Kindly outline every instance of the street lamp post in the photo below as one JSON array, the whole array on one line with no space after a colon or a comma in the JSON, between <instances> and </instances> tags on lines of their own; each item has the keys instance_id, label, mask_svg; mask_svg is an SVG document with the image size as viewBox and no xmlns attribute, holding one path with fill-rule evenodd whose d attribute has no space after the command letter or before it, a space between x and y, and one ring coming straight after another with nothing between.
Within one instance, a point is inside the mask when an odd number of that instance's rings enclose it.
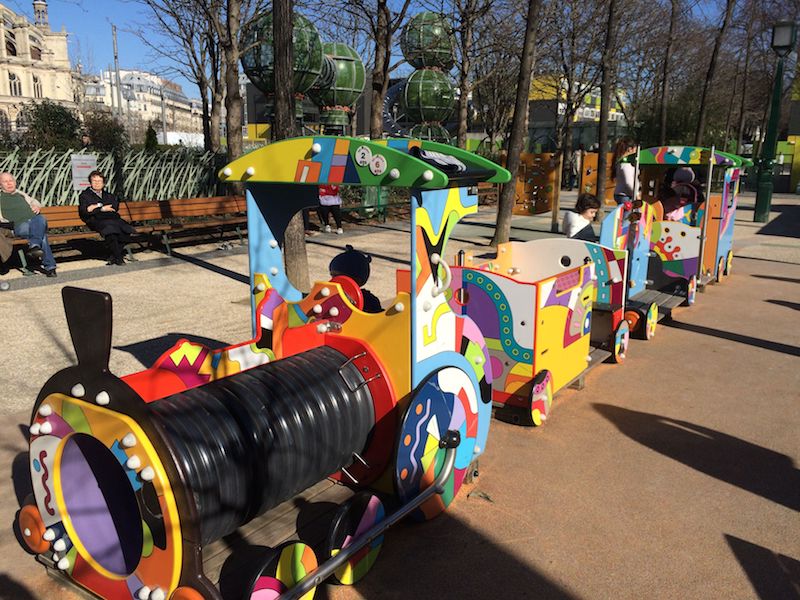
<instances>
[{"instance_id":1,"label":"street lamp post","mask_svg":"<svg viewBox=\"0 0 800 600\"><path fill-rule=\"evenodd\" d=\"M778 56L769 119L766 134L757 168L757 191L754 218L754 222L764 223L768 221L770 211L773 189L773 168L776 150L778 121L780 117L780 109L784 68L784 58L793 50L796 40L796 26L794 22L777 22L773 29L771 46Z\"/></svg>"}]
</instances>

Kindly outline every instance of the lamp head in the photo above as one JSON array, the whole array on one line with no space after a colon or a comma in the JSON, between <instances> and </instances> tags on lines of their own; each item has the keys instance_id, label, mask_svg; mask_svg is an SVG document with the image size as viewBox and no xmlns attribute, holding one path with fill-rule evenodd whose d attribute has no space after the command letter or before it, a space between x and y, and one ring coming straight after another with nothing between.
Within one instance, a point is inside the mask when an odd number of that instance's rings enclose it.
<instances>
[{"instance_id":1,"label":"lamp head","mask_svg":"<svg viewBox=\"0 0 800 600\"><path fill-rule=\"evenodd\" d=\"M775 24L772 31L771 48L781 57L785 57L794 49L796 42L796 24L791 21L782 21Z\"/></svg>"}]
</instances>

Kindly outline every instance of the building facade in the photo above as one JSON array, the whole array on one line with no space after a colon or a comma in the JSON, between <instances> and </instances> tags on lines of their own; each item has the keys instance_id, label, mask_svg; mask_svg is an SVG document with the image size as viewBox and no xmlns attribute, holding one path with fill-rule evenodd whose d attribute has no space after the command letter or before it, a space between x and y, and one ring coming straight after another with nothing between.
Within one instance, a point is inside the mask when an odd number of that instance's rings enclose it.
<instances>
[{"instance_id":1,"label":"building facade","mask_svg":"<svg viewBox=\"0 0 800 600\"><path fill-rule=\"evenodd\" d=\"M47 98L75 109L76 105L73 89L73 77L68 54L66 30L55 32L50 30L46 0L35 0L33 4L34 18L33 24L23 15L19 15L6 6L0 3L0 35L4 41L0 48L0 130L10 131L24 126L19 117L24 103Z\"/></svg>"},{"instance_id":2,"label":"building facade","mask_svg":"<svg viewBox=\"0 0 800 600\"><path fill-rule=\"evenodd\" d=\"M202 108L200 100L188 98L180 85L148 72L137 70L120 70L121 87L117 85L116 73L112 71L102 71L100 75L83 77L82 101L84 109L109 110L118 115L122 122L130 129L134 131L153 122L159 131L165 122L167 132L202 133Z\"/></svg>"}]
</instances>

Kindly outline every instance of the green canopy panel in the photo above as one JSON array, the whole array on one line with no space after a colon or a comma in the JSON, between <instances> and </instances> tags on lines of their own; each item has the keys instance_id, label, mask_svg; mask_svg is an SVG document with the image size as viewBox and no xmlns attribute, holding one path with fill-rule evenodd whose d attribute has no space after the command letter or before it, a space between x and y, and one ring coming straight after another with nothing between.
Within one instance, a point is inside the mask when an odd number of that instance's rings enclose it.
<instances>
[{"instance_id":1,"label":"green canopy panel","mask_svg":"<svg viewBox=\"0 0 800 600\"><path fill-rule=\"evenodd\" d=\"M502 183L510 181L511 175L507 170L480 156L445 144L413 139L395 139L369 141L345 136L307 136L275 142L244 155L230 163L220 173L220 180L228 181L311 184L310 185L332 184L354 186L379 186L433 189L471 185L479 182Z\"/></svg>"},{"instance_id":2,"label":"green canopy panel","mask_svg":"<svg viewBox=\"0 0 800 600\"><path fill-rule=\"evenodd\" d=\"M711 149L691 146L662 146L639 150L639 165L660 165L671 166L694 165L707 165L711 157ZM740 158L730 154L714 150L714 165L730 167L731 166L739 166L737 162ZM634 156L626 157L625 162L633 162Z\"/></svg>"}]
</instances>

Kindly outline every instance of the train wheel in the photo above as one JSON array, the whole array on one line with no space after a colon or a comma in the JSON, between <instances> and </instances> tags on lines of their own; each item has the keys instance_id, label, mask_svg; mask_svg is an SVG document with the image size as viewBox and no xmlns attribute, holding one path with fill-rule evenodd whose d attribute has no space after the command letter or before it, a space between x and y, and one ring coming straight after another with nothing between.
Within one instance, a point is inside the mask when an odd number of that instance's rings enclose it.
<instances>
[{"instance_id":1,"label":"train wheel","mask_svg":"<svg viewBox=\"0 0 800 600\"><path fill-rule=\"evenodd\" d=\"M686 284L686 297L682 305L685 306L691 306L695 303L697 290L697 277L693 274Z\"/></svg>"},{"instance_id":2,"label":"train wheel","mask_svg":"<svg viewBox=\"0 0 800 600\"><path fill-rule=\"evenodd\" d=\"M49 550L51 545L48 541L44 540L44 534L46 529L36 504L27 504L18 511L17 518L17 524L24 543L28 550L35 554L41 554Z\"/></svg>"},{"instance_id":3,"label":"train wheel","mask_svg":"<svg viewBox=\"0 0 800 600\"><path fill-rule=\"evenodd\" d=\"M650 340L655 336L659 314L659 308L657 303L652 303L648 308L643 329L643 339Z\"/></svg>"},{"instance_id":4,"label":"train wheel","mask_svg":"<svg viewBox=\"0 0 800 600\"><path fill-rule=\"evenodd\" d=\"M725 277L730 276L732 271L733 253L732 251L728 251L726 258L725 271Z\"/></svg>"},{"instance_id":5,"label":"train wheel","mask_svg":"<svg viewBox=\"0 0 800 600\"><path fill-rule=\"evenodd\" d=\"M370 492L363 491L358 493L346 503L342 505L335 515L331 527L326 550L329 557L335 556L350 544L352 540L363 534L385 518L385 509L379 498ZM353 585L365 576L373 566L381 550L384 538L382 534L356 553L346 564L335 571L334 578L338 583L345 585Z\"/></svg>"},{"instance_id":6,"label":"train wheel","mask_svg":"<svg viewBox=\"0 0 800 600\"><path fill-rule=\"evenodd\" d=\"M474 458L479 427L478 403L481 402L479 391L475 389L471 378L463 371L454 367L447 367L432 373L414 392L400 427L394 470L395 487L399 500L404 503L412 499L432 484L444 464L445 450L438 446L448 429L459 431L461 437L452 474L445 484L445 493L432 497L411 514L416 520L429 520L445 510L457 495L468 469Z\"/></svg>"},{"instance_id":7,"label":"train wheel","mask_svg":"<svg viewBox=\"0 0 800 600\"><path fill-rule=\"evenodd\" d=\"M318 566L316 555L310 546L296 541L287 541L276 548L268 550L260 561L249 586L250 593L245 598L264 600L271 600L278 597L283 593L290 589ZM303 596L301 600L311 600L315 595L316 587Z\"/></svg>"},{"instance_id":8,"label":"train wheel","mask_svg":"<svg viewBox=\"0 0 800 600\"><path fill-rule=\"evenodd\" d=\"M612 361L619 364L625 360L629 344L630 332L627 321L622 320L619 324L614 335L614 344L612 350Z\"/></svg>"},{"instance_id":9,"label":"train wheel","mask_svg":"<svg viewBox=\"0 0 800 600\"><path fill-rule=\"evenodd\" d=\"M552 403L553 397L553 391L552 376L549 370L541 370L534 378L532 385L530 414L532 425L537 426L541 426L548 417Z\"/></svg>"},{"instance_id":10,"label":"train wheel","mask_svg":"<svg viewBox=\"0 0 800 600\"><path fill-rule=\"evenodd\" d=\"M720 257L718 262L716 276L716 281L721 282L725 279L726 275L725 271L726 263L724 257Z\"/></svg>"},{"instance_id":11,"label":"train wheel","mask_svg":"<svg viewBox=\"0 0 800 600\"><path fill-rule=\"evenodd\" d=\"M642 313L637 310L631 309L624 312L624 320L628 322L629 329L631 333L636 333L640 331L639 329L642 319Z\"/></svg>"}]
</instances>

